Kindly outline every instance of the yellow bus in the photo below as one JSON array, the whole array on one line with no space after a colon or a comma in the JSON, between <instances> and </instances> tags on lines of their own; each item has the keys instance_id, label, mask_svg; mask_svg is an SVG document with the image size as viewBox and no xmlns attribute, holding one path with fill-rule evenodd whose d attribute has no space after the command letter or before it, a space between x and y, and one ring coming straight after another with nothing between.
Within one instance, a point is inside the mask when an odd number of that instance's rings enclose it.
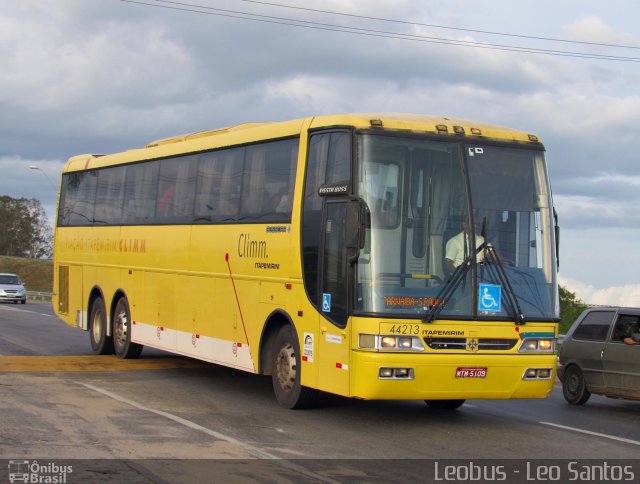
<instances>
[{"instance_id":1,"label":"yellow bus","mask_svg":"<svg viewBox=\"0 0 640 484\"><path fill-rule=\"evenodd\" d=\"M542 398L552 390L556 369L556 344L558 316L556 222L547 175L543 146L536 135L481 123L436 116L376 113L321 116L283 122L245 124L156 141L141 148L108 155L82 155L71 158L64 168L55 230L53 307L66 324L87 330L93 352L135 359L146 346L271 377L277 401L286 408L310 407L319 391L361 399L421 399L432 407L454 409L468 399Z\"/></svg>"}]
</instances>

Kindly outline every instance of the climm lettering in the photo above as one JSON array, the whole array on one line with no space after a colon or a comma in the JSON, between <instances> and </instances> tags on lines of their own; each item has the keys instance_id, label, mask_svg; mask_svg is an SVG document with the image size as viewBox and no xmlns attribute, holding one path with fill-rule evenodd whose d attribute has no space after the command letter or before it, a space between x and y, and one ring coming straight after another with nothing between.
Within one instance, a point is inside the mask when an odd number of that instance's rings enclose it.
<instances>
[{"instance_id":1,"label":"climm lettering","mask_svg":"<svg viewBox=\"0 0 640 484\"><path fill-rule=\"evenodd\" d=\"M86 239L73 239L65 241L65 248L77 252L83 252L83 251L99 253L122 253L126 252L133 253L146 253L146 239L114 239L92 238Z\"/></svg>"},{"instance_id":2,"label":"climm lettering","mask_svg":"<svg viewBox=\"0 0 640 484\"><path fill-rule=\"evenodd\" d=\"M238 256L251 258L266 259L268 258L267 249L267 242L263 240L251 240L250 235L245 233L240 235L238 242Z\"/></svg>"},{"instance_id":3,"label":"climm lettering","mask_svg":"<svg viewBox=\"0 0 640 484\"><path fill-rule=\"evenodd\" d=\"M142 239L120 239L120 252L146 253L146 240Z\"/></svg>"}]
</instances>

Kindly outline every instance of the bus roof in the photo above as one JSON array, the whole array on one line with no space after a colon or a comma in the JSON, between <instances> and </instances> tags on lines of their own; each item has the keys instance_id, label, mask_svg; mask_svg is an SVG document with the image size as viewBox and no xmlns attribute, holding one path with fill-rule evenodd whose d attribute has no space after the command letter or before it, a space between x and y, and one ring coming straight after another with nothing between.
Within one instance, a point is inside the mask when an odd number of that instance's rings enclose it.
<instances>
[{"instance_id":1,"label":"bus roof","mask_svg":"<svg viewBox=\"0 0 640 484\"><path fill-rule=\"evenodd\" d=\"M335 127L353 127L357 129L372 128L459 137L528 143L540 143L538 137L529 133L486 123L442 116L398 113L353 113L349 114L326 115L280 122L268 122L246 123L213 130L190 133L158 140L147 143L144 147L107 155L89 154L78 155L70 158L65 166L64 171L73 171L177 155L183 153L197 152L252 142L272 138L279 138L298 135L305 126L309 129L315 129Z\"/></svg>"}]
</instances>

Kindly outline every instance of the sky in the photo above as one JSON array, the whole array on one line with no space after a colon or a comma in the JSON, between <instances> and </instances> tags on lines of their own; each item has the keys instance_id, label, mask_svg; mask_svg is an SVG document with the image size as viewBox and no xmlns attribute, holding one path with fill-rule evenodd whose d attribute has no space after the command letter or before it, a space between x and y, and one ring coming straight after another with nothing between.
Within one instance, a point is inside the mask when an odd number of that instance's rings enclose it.
<instances>
[{"instance_id":1,"label":"sky","mask_svg":"<svg viewBox=\"0 0 640 484\"><path fill-rule=\"evenodd\" d=\"M595 1L590 0L450 1L414 0L184 0L180 2L153 0L0 0L0 174L0 195L40 199L53 221L61 168L68 157L83 153L108 153L141 146L155 139L253 121L278 121L313 115L352 112L402 112L444 115L499 124L537 134L545 144L554 201L560 222L560 283L588 304L640 306L640 51L640 4L637 0Z\"/></svg>"}]
</instances>

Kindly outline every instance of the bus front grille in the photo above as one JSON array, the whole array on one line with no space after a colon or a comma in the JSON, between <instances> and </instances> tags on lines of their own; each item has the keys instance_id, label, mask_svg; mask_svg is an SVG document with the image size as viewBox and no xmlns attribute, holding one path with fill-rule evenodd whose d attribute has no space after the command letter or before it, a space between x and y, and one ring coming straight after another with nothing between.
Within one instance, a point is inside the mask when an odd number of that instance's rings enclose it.
<instances>
[{"instance_id":1,"label":"bus front grille","mask_svg":"<svg viewBox=\"0 0 640 484\"><path fill-rule=\"evenodd\" d=\"M517 344L518 340L514 339L482 338L448 338L424 338L424 341L429 348L435 350L458 350L489 351L506 351L510 350Z\"/></svg>"}]
</instances>

